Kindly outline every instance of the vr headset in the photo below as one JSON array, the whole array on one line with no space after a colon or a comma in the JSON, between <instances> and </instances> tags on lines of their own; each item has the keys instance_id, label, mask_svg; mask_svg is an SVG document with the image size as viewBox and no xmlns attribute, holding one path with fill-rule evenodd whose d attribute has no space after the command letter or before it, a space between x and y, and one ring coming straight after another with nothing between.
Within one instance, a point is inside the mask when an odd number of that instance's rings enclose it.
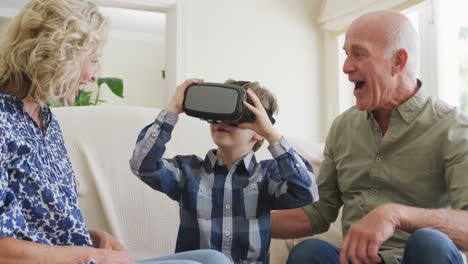
<instances>
[{"instance_id":1,"label":"vr headset","mask_svg":"<svg viewBox=\"0 0 468 264\"><path fill-rule=\"evenodd\" d=\"M251 82L243 81L239 81L231 84L211 83L199 83L193 84L187 88L183 104L184 111L187 115L205 120L211 123L216 123L223 122L235 124L246 122L255 122L256 118L254 114L249 109L244 106L243 102L246 101L253 105L246 93L246 90L242 87ZM270 110L265 109L270 120L274 125L275 121Z\"/></svg>"}]
</instances>

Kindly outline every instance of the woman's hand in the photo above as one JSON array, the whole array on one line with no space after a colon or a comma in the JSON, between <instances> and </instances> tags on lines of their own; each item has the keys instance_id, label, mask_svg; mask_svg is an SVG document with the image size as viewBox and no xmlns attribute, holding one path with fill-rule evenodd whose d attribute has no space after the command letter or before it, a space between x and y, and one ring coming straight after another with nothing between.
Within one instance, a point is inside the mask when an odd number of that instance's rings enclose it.
<instances>
[{"instance_id":1,"label":"woman's hand","mask_svg":"<svg viewBox=\"0 0 468 264\"><path fill-rule=\"evenodd\" d=\"M95 230L89 230L90 234L93 244L96 248L91 258L95 263L100 264L134 264L133 260L130 256L127 251L119 241L107 232Z\"/></svg>"},{"instance_id":2,"label":"woman's hand","mask_svg":"<svg viewBox=\"0 0 468 264\"><path fill-rule=\"evenodd\" d=\"M98 249L92 248L93 252L90 258L90 260L97 264L135 264L134 260L130 257L127 251L118 251L106 249Z\"/></svg>"},{"instance_id":3,"label":"woman's hand","mask_svg":"<svg viewBox=\"0 0 468 264\"><path fill-rule=\"evenodd\" d=\"M95 230L90 230L90 235L93 242L93 244L96 248L107 249L118 251L126 251L126 250L120 242L107 232Z\"/></svg>"},{"instance_id":4,"label":"woman's hand","mask_svg":"<svg viewBox=\"0 0 468 264\"><path fill-rule=\"evenodd\" d=\"M176 114L179 114L183 112L183 105L185 94L186 89L191 85L195 83L199 83L204 81L201 79L188 79L185 81L177 87L175 93L173 97L168 105L165 110Z\"/></svg>"}]
</instances>

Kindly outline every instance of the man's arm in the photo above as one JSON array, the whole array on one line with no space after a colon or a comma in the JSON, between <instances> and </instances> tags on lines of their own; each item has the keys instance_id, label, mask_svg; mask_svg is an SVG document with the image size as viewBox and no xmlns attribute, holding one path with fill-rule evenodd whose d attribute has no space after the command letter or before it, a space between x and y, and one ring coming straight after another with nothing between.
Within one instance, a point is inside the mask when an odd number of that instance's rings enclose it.
<instances>
[{"instance_id":1,"label":"man's arm","mask_svg":"<svg viewBox=\"0 0 468 264\"><path fill-rule=\"evenodd\" d=\"M85 263L92 261L98 264L109 264L113 263L118 264L129 264L133 263L127 252L123 251L114 251L102 249L98 249L82 246L55 246L45 245L33 242L20 240L12 238L2 237L4 238L0 238L0 263L10 264L17 263L25 264L34 263L60 264L81 263Z\"/></svg>"},{"instance_id":2,"label":"man's arm","mask_svg":"<svg viewBox=\"0 0 468 264\"><path fill-rule=\"evenodd\" d=\"M286 239L291 238L295 238L309 236L312 234L312 230L311 225L309 219L302 208L297 209L293 209L285 210L273 211L271 215L271 232L272 238Z\"/></svg>"},{"instance_id":3,"label":"man's arm","mask_svg":"<svg viewBox=\"0 0 468 264\"><path fill-rule=\"evenodd\" d=\"M431 228L443 232L452 239L459 249L464 250L468 250L468 212L455 209L426 209L406 206L399 204L384 204L370 211L367 215L351 226L344 240L340 250L340 257L341 263L348 263L348 258L357 263L379 262L378 250L381 244L392 236L395 230L398 229L411 233L420 228Z\"/></svg>"},{"instance_id":4,"label":"man's arm","mask_svg":"<svg viewBox=\"0 0 468 264\"><path fill-rule=\"evenodd\" d=\"M401 205L396 205L397 210L399 210L400 219L398 229L411 233L420 228L431 228L443 232L452 239L459 249L464 250L468 250L468 212L462 210L452 209L428 209L418 208Z\"/></svg>"}]
</instances>

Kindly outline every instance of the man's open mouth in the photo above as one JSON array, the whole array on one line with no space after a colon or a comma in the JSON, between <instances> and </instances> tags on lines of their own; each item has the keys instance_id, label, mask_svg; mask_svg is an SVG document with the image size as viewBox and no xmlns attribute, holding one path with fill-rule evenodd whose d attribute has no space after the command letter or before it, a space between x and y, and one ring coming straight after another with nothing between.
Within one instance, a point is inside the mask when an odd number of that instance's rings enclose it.
<instances>
[{"instance_id":1,"label":"man's open mouth","mask_svg":"<svg viewBox=\"0 0 468 264\"><path fill-rule=\"evenodd\" d=\"M357 90L362 88L366 83L365 81L356 81L355 84L355 89Z\"/></svg>"}]
</instances>

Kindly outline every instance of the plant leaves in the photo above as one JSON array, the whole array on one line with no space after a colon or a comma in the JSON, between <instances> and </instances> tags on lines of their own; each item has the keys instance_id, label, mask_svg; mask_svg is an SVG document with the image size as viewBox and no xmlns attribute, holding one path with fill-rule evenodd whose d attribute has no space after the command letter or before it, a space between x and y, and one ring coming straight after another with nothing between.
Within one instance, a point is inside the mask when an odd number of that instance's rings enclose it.
<instances>
[{"instance_id":1,"label":"plant leaves","mask_svg":"<svg viewBox=\"0 0 468 264\"><path fill-rule=\"evenodd\" d=\"M50 101L46 102L46 104L50 107L63 107L64 105L64 103L60 102L48 102Z\"/></svg>"},{"instance_id":2,"label":"plant leaves","mask_svg":"<svg viewBox=\"0 0 468 264\"><path fill-rule=\"evenodd\" d=\"M73 104L73 106L85 106L92 105L91 100L91 96L92 92L88 91L81 91L78 98L77 98Z\"/></svg>"},{"instance_id":3,"label":"plant leaves","mask_svg":"<svg viewBox=\"0 0 468 264\"><path fill-rule=\"evenodd\" d=\"M109 88L112 92L114 94L119 97L124 98L123 93L123 80L118 78L115 78L110 77L106 78L98 78L97 82L98 86L101 86L102 83L105 83Z\"/></svg>"}]
</instances>

